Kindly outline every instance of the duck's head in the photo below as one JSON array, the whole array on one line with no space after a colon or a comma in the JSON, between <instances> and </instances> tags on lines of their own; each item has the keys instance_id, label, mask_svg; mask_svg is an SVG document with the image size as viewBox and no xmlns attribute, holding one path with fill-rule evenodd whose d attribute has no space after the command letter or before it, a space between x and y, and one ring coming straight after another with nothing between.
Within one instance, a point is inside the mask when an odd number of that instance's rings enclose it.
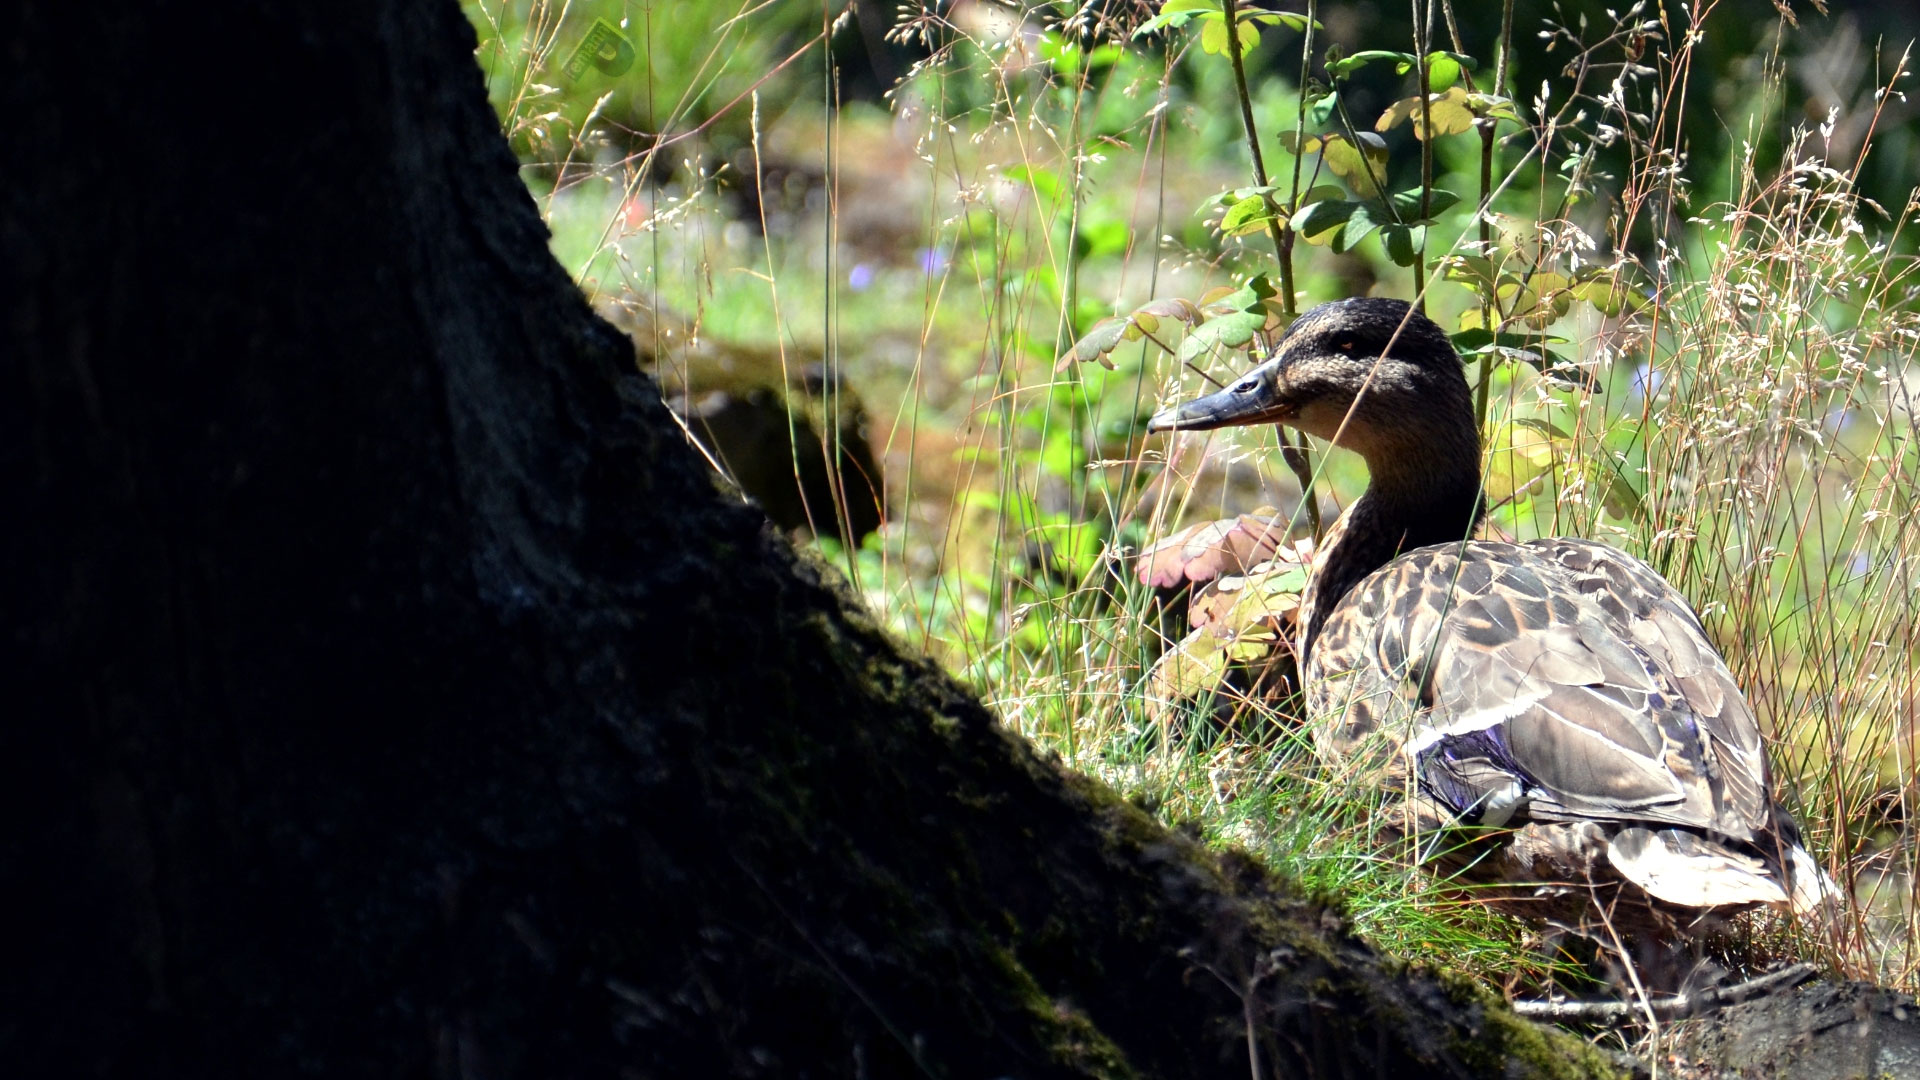
<instances>
[{"instance_id":1,"label":"duck's head","mask_svg":"<svg viewBox=\"0 0 1920 1080\"><path fill-rule=\"evenodd\" d=\"M1286 424L1373 458L1376 448L1405 453L1409 438L1419 440L1439 431L1456 434L1462 421L1473 430L1470 395L1459 356L1441 328L1400 299L1358 298L1321 304L1300 316L1281 338L1271 358L1219 392L1166 409L1149 419L1148 431L1201 430L1266 423Z\"/></svg>"}]
</instances>

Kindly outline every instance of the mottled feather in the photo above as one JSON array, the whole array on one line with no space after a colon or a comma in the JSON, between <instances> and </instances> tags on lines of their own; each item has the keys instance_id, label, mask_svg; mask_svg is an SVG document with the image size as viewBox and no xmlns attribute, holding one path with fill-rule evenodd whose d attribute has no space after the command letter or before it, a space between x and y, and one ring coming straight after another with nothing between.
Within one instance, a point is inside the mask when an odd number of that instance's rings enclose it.
<instances>
[{"instance_id":1,"label":"mottled feather","mask_svg":"<svg viewBox=\"0 0 1920 1080\"><path fill-rule=\"evenodd\" d=\"M1382 770L1389 785L1411 783L1445 824L1592 823L1594 841L1629 837L1637 857L1612 856L1613 869L1668 903L1708 907L1788 899L1790 871L1768 794L1772 787L1755 717L1686 601L1650 568L1620 551L1582 540L1552 539L1519 544L1479 541L1422 547L1387 564L1349 591L1326 618L1303 675L1323 757ZM1591 866L1604 847L1534 868L1544 882ZM1485 821L1486 807L1501 806L1501 821Z\"/></svg>"}]
</instances>

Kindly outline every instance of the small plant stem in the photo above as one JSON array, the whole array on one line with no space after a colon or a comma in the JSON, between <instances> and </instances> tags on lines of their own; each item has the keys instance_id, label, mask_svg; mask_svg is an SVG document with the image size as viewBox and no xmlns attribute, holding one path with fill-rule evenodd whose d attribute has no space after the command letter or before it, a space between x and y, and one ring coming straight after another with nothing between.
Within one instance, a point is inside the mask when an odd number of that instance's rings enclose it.
<instances>
[{"instance_id":1,"label":"small plant stem","mask_svg":"<svg viewBox=\"0 0 1920 1080\"><path fill-rule=\"evenodd\" d=\"M1286 428L1279 427L1282 457L1300 485L1302 493L1301 497L1311 533L1317 542L1323 535L1324 530L1321 513L1314 495L1313 479L1314 471L1311 447L1305 434L1300 432L1297 444Z\"/></svg>"},{"instance_id":2,"label":"small plant stem","mask_svg":"<svg viewBox=\"0 0 1920 1080\"><path fill-rule=\"evenodd\" d=\"M1223 0L1228 49L1255 182L1260 188L1269 186L1252 106L1238 31L1236 0ZM1322 534L1322 520L1313 492L1311 451L1303 434L1297 445L1286 431L1281 431L1282 457L1300 484L1310 529L1317 540ZM1280 272L1283 313L1294 314L1296 289L1291 256L1291 229L1284 229L1277 217L1268 220L1268 231L1273 244ZM1294 174L1294 199L1298 196L1299 162L1296 154ZM1314 6L1309 6L1309 44ZM1300 113L1304 119L1304 97Z\"/></svg>"},{"instance_id":3,"label":"small plant stem","mask_svg":"<svg viewBox=\"0 0 1920 1080\"><path fill-rule=\"evenodd\" d=\"M1495 332L1494 285L1492 278L1492 224L1489 216L1491 199L1495 120L1488 118L1479 121L1481 128L1480 197L1477 215L1480 251L1479 257L1484 258L1489 268L1489 280L1480 296L1481 324L1490 333ZM1492 359L1492 351L1483 351L1480 358L1475 410L1476 425L1483 428L1487 417Z\"/></svg>"},{"instance_id":4,"label":"small plant stem","mask_svg":"<svg viewBox=\"0 0 1920 1080\"><path fill-rule=\"evenodd\" d=\"M1493 228L1490 215L1492 194L1497 118L1490 116L1478 120L1481 143L1480 181L1481 189L1480 204L1476 215L1480 245L1479 256L1486 259L1491 278L1493 270ZM1497 43L1494 79L1489 94L1504 97L1514 0L1504 0L1499 38ZM1488 415L1493 354L1491 350L1481 353L1475 408L1476 426L1484 429ZM1491 279L1481 297L1482 325L1489 333L1497 333L1497 308Z\"/></svg>"},{"instance_id":5,"label":"small plant stem","mask_svg":"<svg viewBox=\"0 0 1920 1080\"><path fill-rule=\"evenodd\" d=\"M1453 52L1465 55L1466 51L1459 29L1451 0L1442 0L1442 16L1448 32ZM1470 90L1473 86L1472 73L1463 68L1462 76L1467 82Z\"/></svg>"},{"instance_id":6,"label":"small plant stem","mask_svg":"<svg viewBox=\"0 0 1920 1080\"><path fill-rule=\"evenodd\" d=\"M1081 65L1072 83L1069 116L1069 145L1073 150L1066 250L1067 269L1062 296L1062 312L1057 324L1056 353L1070 349L1079 329L1076 318L1082 259L1077 241L1085 208L1083 194L1087 156L1083 120L1094 69L1089 65ZM1068 597L1067 612L1053 638L1061 644L1061 656L1076 655L1080 629L1093 612L1094 590L1077 589ZM1081 449L1087 462L1096 458L1083 385L1076 374L1073 388L1066 393L1073 445ZM1079 736L1071 717L1087 711L1077 691L1071 691L1065 707L1068 718L1061 726L1068 761L1077 760ZM1086 503L1092 475L1084 468L1075 467L1066 479L1072 501L1077 505ZM1059 380L1050 380L1042 443L1046 444L1060 389ZM1068 547L1073 548L1076 531L1091 528L1093 524L1074 519L1068 525ZM1045 618L1045 607L1033 609L1036 615Z\"/></svg>"},{"instance_id":7,"label":"small plant stem","mask_svg":"<svg viewBox=\"0 0 1920 1080\"><path fill-rule=\"evenodd\" d=\"M1298 94L1295 139L1304 140L1307 108L1306 92L1310 77L1314 40L1314 29L1317 24L1317 0L1308 0L1306 15L1307 22L1303 34L1300 75L1297 81ZM1283 286L1283 314L1292 318L1297 312L1291 258L1297 234L1291 227L1290 220L1282 230L1283 243L1280 256ZM1304 154L1296 152L1292 156L1291 182L1287 207L1289 214L1298 210Z\"/></svg>"},{"instance_id":8,"label":"small plant stem","mask_svg":"<svg viewBox=\"0 0 1920 1080\"><path fill-rule=\"evenodd\" d=\"M1180 360L1181 364L1204 380L1210 383L1217 389L1224 389L1225 385L1190 360ZM1168 355L1177 356L1177 350L1171 347L1154 335L1142 329L1142 334L1145 339L1165 351Z\"/></svg>"},{"instance_id":9,"label":"small plant stem","mask_svg":"<svg viewBox=\"0 0 1920 1080\"><path fill-rule=\"evenodd\" d=\"M1491 92L1496 95L1506 94L1507 66L1509 62L1510 42L1514 5L1514 0L1504 0L1500 32L1496 48L1496 62L1494 82Z\"/></svg>"},{"instance_id":10,"label":"small plant stem","mask_svg":"<svg viewBox=\"0 0 1920 1080\"><path fill-rule=\"evenodd\" d=\"M1419 85L1421 166L1421 194L1419 220L1425 221L1430 215L1430 200L1433 187L1433 131L1430 112L1431 81L1429 60L1430 40L1431 0L1412 0L1415 44ZM1424 314L1424 296L1426 280L1425 265L1426 244L1423 230L1421 242L1414 253L1414 305Z\"/></svg>"},{"instance_id":11,"label":"small plant stem","mask_svg":"<svg viewBox=\"0 0 1920 1080\"><path fill-rule=\"evenodd\" d=\"M1295 434L1283 427L1280 435L1284 460L1300 484L1310 530L1316 542L1322 537L1324 529L1319 506L1313 494L1314 467L1311 447L1305 432ZM1295 139L1303 138L1306 118L1306 97L1317 17L1318 0L1308 0L1303 38ZM1283 314L1291 317L1297 314L1295 290L1291 283L1291 257L1297 234L1289 224L1282 232L1284 242L1281 261L1283 276ZM1304 155L1297 153L1293 155L1292 177L1288 207L1296 208L1301 196L1301 175Z\"/></svg>"},{"instance_id":12,"label":"small plant stem","mask_svg":"<svg viewBox=\"0 0 1920 1080\"><path fill-rule=\"evenodd\" d=\"M1268 186L1268 179L1259 142L1238 32L1236 0L1223 0L1224 15L1227 29L1227 42L1255 184L1262 187ZM1283 295L1288 299L1282 302L1290 306L1293 280L1291 263L1278 218L1269 218L1268 229L1281 270Z\"/></svg>"}]
</instances>

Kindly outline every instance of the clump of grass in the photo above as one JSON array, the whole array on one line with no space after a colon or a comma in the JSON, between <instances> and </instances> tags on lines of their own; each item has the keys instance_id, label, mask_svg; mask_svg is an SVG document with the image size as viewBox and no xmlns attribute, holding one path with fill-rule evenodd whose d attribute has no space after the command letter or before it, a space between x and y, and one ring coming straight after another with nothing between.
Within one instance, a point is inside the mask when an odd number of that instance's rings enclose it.
<instances>
[{"instance_id":1,"label":"clump of grass","mask_svg":"<svg viewBox=\"0 0 1920 1080\"><path fill-rule=\"evenodd\" d=\"M1641 419L1621 426L1640 442L1649 500L1625 536L1693 598L1769 729L1781 785L1836 878L1852 885L1861 904L1832 936L1801 945L1847 974L1910 986L1916 981L1915 858L1910 822L1916 789L1914 534L1907 524L1917 494L1910 374L1916 341L1912 258L1891 243L1911 226L1914 202L1887 213L1854 189L1860 161L1830 164L1833 117L1817 129L1800 132L1777 171L1762 179L1746 154L1735 195L1689 218L1693 245L1670 244L1661 325L1651 327Z\"/></svg>"}]
</instances>

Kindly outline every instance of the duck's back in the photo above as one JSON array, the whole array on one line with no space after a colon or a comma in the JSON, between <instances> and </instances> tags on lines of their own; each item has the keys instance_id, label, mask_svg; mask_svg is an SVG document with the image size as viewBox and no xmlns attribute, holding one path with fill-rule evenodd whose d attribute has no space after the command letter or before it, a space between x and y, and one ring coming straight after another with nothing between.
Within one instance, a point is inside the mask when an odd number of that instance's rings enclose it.
<instances>
[{"instance_id":1,"label":"duck's back","mask_svg":"<svg viewBox=\"0 0 1920 1080\"><path fill-rule=\"evenodd\" d=\"M1652 569L1622 552L1592 542L1550 538L1523 544L1472 541L1420 548L1394 560L1360 582L1330 614L1310 653L1305 682L1324 752L1337 759L1371 758L1408 784L1422 801L1455 820L1496 825L1545 823L1600 847L1589 853L1662 900L1705 907L1788 899L1794 838L1780 836L1757 724L1747 702L1684 599Z\"/></svg>"}]
</instances>

